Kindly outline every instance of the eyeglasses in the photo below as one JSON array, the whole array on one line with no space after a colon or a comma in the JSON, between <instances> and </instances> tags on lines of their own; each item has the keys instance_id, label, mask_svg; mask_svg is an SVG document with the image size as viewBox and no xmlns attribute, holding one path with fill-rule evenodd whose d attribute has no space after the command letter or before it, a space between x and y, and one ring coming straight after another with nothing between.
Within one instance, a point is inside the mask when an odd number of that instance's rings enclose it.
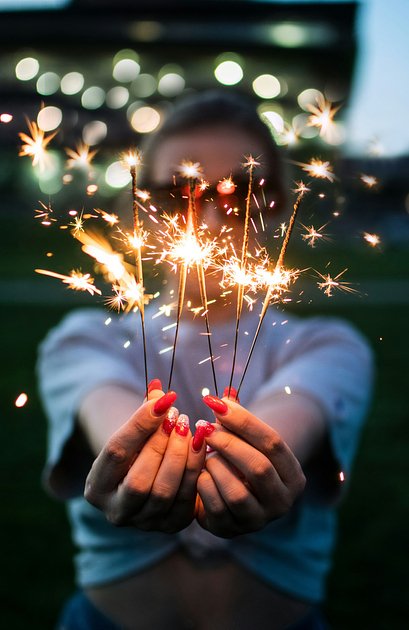
<instances>
[{"instance_id":1,"label":"eyeglasses","mask_svg":"<svg viewBox=\"0 0 409 630\"><path fill-rule=\"evenodd\" d=\"M213 203L219 209L227 213L244 209L248 193L248 180L244 179L232 180L227 178L211 186L199 183L195 186L195 201L198 208L204 203ZM150 187L151 194L153 203L168 213L183 212L187 210L189 194L189 184L178 184L172 183L158 187ZM275 189L265 185L263 180L253 185L251 196L251 207L252 213L274 207L279 199L279 195Z\"/></svg>"}]
</instances>

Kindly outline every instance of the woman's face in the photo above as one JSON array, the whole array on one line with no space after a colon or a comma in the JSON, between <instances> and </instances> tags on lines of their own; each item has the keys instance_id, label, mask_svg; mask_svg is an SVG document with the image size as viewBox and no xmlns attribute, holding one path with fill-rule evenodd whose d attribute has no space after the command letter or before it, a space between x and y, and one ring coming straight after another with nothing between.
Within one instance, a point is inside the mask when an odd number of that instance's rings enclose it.
<instances>
[{"instance_id":1,"label":"woman's face","mask_svg":"<svg viewBox=\"0 0 409 630\"><path fill-rule=\"evenodd\" d=\"M154 188L165 190L174 188L174 178L178 173L178 169L183 161L199 162L202 168L204 181L208 182L211 189L215 188L220 181L231 176L235 183L247 182L248 176L243 165L247 156L252 155L255 159L260 156L261 165L257 169L257 178L261 179L263 175L263 147L260 141L251 134L236 128L217 125L165 139L155 153L150 178ZM225 220L223 210L218 210L217 203L208 203L204 201L210 196L205 193L198 200L197 206L200 214L199 220L205 222L211 231L217 231ZM228 194L225 201L229 201ZM245 194L242 200L244 204Z\"/></svg>"}]
</instances>

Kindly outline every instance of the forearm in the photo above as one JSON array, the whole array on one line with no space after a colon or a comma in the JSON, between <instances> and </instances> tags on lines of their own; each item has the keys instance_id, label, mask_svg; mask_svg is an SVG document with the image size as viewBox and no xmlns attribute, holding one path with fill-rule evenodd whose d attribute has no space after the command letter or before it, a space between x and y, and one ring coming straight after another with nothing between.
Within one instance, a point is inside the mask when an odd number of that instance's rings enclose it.
<instances>
[{"instance_id":1,"label":"forearm","mask_svg":"<svg viewBox=\"0 0 409 630\"><path fill-rule=\"evenodd\" d=\"M301 464L305 464L314 454L321 445L326 433L326 423L323 409L313 398L301 393L282 394L280 393L256 403L250 408L254 414L279 433L282 439L286 442Z\"/></svg>"},{"instance_id":2,"label":"forearm","mask_svg":"<svg viewBox=\"0 0 409 630\"><path fill-rule=\"evenodd\" d=\"M107 384L90 392L83 401L79 410L78 417L79 424L86 435L89 444L94 454L98 455L102 448L114 432L121 427L141 404L143 402L141 397L127 388L123 386L115 384Z\"/></svg>"}]
</instances>

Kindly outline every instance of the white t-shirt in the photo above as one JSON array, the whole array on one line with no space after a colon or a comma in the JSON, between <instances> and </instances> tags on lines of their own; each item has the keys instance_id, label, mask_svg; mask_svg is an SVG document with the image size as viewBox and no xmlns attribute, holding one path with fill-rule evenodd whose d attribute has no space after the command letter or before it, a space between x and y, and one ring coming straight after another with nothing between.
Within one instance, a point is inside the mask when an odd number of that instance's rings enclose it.
<instances>
[{"instance_id":1,"label":"white t-shirt","mask_svg":"<svg viewBox=\"0 0 409 630\"><path fill-rule=\"evenodd\" d=\"M191 539L200 540L204 551L221 545L240 563L273 586L291 595L313 602L322 601L335 538L336 512L333 493L325 494L325 485L336 487L337 472L342 470L348 477L363 421L368 408L372 378L372 356L367 344L351 326L339 320L317 317L302 320L270 308L265 318L240 395L241 404L251 409L254 404L282 391L303 392L317 401L324 410L333 457L340 466L331 479L322 479L316 472L307 470L307 489L288 514L255 533L237 537L227 542L209 534L195 525L176 535L144 532L131 528L116 528L107 522L103 514L83 499L82 491L89 461L82 465L71 440L76 424L76 415L82 400L95 387L105 383L120 383L144 395L145 384L139 315L112 316L108 326L106 312L96 309L82 309L69 314L58 327L51 331L41 346L39 362L40 389L50 425L47 462L44 473L46 483L56 495L66 498L74 540L80 549L76 561L78 583L82 586L97 585L123 578L148 566L181 545L189 547ZM190 417L192 425L200 418L213 420L213 414L201 401L202 388L214 390L203 317L186 318L181 321L172 387L178 394L177 406ZM146 315L149 378L160 378L166 388L172 351L162 352L173 345L175 328L168 328L173 319L155 316L153 309L147 308ZM234 321L213 325L211 321L212 345L219 391L229 383L234 335ZM234 386L240 378L258 320L258 311L242 313Z\"/></svg>"}]
</instances>

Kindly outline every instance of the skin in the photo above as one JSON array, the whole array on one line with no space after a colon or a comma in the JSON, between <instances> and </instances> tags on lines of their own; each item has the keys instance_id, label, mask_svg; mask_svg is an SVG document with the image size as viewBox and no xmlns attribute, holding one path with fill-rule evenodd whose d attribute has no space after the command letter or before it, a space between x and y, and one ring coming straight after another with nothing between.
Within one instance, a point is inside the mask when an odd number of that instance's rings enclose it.
<instances>
[{"instance_id":1,"label":"skin","mask_svg":"<svg viewBox=\"0 0 409 630\"><path fill-rule=\"evenodd\" d=\"M158 416L153 413L153 405L165 392L155 389L144 403L135 393L115 384L94 390L86 397L79 412L79 422L97 458L87 478L85 493L87 500L102 510L113 524L134 526L140 529L174 532L184 529L195 517L202 527L216 535L227 538L258 530L269 522L286 514L303 491L305 483L302 467L319 449L325 437L325 419L322 409L315 401L301 393L293 392L292 396L278 395L250 410L224 396L228 412L215 414L217 428L205 439L215 452L205 460L205 443L197 454L192 448L192 435L180 436L174 430L169 437L161 428L165 414ZM256 139L244 132L218 127L201 130L165 140L155 156L152 178L159 186L170 182L178 164L187 159L200 162L209 182L214 185L223 177L240 173L244 155L257 156L263 152ZM210 230L217 230L221 220L213 206L202 204L199 209ZM113 599L109 607L98 589L90 590L90 596L102 609L119 619L121 614ZM308 609L304 604L301 608L282 599L283 609L294 612L288 619L295 620ZM233 318L235 304L229 308L216 309L220 318ZM219 289L216 277L208 284L209 298Z\"/></svg>"}]
</instances>

